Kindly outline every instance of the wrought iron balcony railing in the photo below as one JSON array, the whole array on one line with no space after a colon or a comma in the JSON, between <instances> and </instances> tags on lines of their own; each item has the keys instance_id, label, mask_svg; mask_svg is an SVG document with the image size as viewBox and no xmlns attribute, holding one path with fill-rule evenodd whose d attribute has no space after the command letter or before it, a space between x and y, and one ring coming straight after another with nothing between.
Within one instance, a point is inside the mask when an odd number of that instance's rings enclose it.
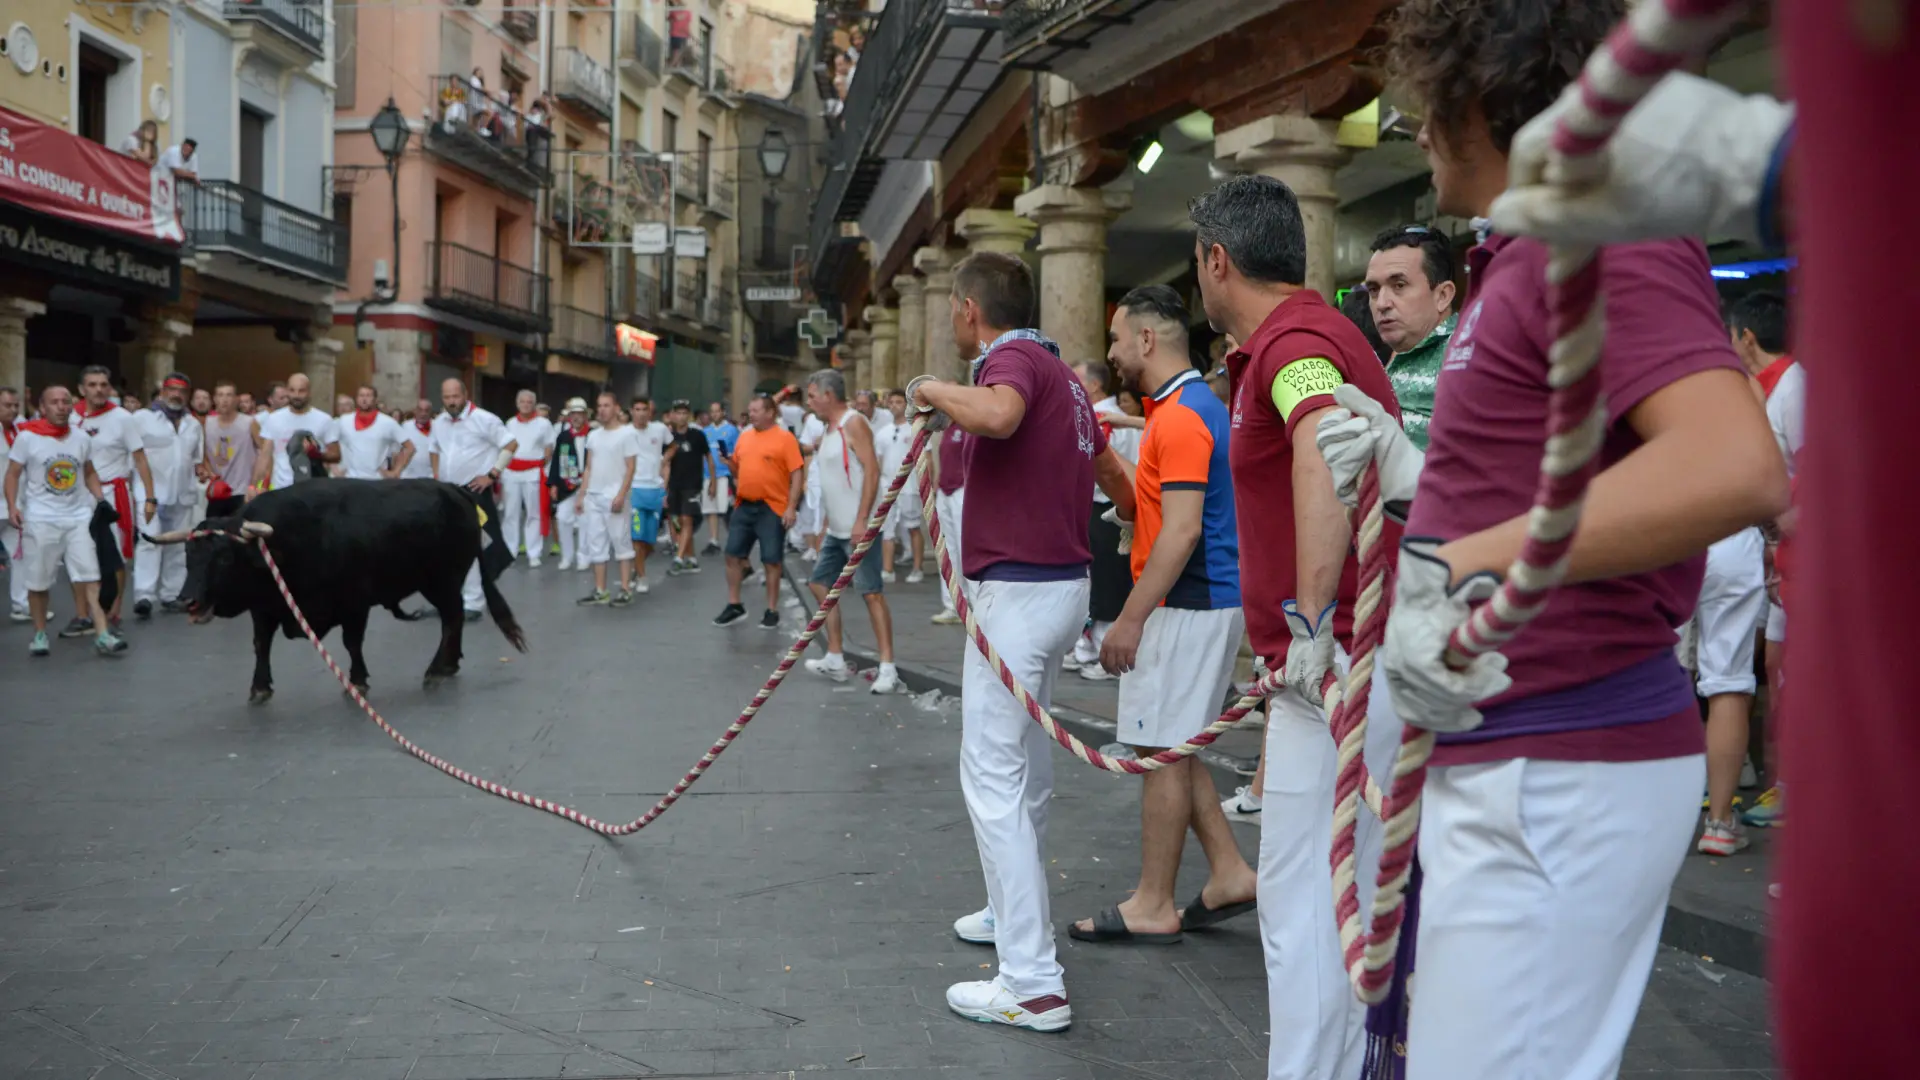
<instances>
[{"instance_id":1,"label":"wrought iron balcony railing","mask_svg":"<svg viewBox=\"0 0 1920 1080\"><path fill-rule=\"evenodd\" d=\"M325 55L325 15L321 5L310 0L225 0L222 11L229 20L257 21L269 26L314 54L317 59Z\"/></svg>"},{"instance_id":2,"label":"wrought iron balcony railing","mask_svg":"<svg viewBox=\"0 0 1920 1080\"><path fill-rule=\"evenodd\" d=\"M429 275L426 304L522 332L545 331L551 326L548 309L549 278L490 254L450 242L428 241L427 248Z\"/></svg>"},{"instance_id":3,"label":"wrought iron balcony railing","mask_svg":"<svg viewBox=\"0 0 1920 1080\"><path fill-rule=\"evenodd\" d=\"M501 25L508 35L523 43L531 43L538 38L538 15L532 7L514 4L509 0L509 5L501 13Z\"/></svg>"},{"instance_id":4,"label":"wrought iron balcony railing","mask_svg":"<svg viewBox=\"0 0 1920 1080\"><path fill-rule=\"evenodd\" d=\"M532 199L550 181L551 129L510 106L504 98L475 85L470 75L444 75L432 77L432 122L428 127L425 143L428 150L508 192Z\"/></svg>"},{"instance_id":5,"label":"wrought iron balcony railing","mask_svg":"<svg viewBox=\"0 0 1920 1080\"><path fill-rule=\"evenodd\" d=\"M557 51L554 93L558 99L588 110L605 119L611 119L615 93L615 81L611 71L579 49L570 47Z\"/></svg>"},{"instance_id":6,"label":"wrought iron balcony railing","mask_svg":"<svg viewBox=\"0 0 1920 1080\"><path fill-rule=\"evenodd\" d=\"M612 320L603 314L570 305L557 304L552 307L552 328L548 333L548 350L587 360L611 364L619 358L612 340Z\"/></svg>"},{"instance_id":7,"label":"wrought iron balcony railing","mask_svg":"<svg viewBox=\"0 0 1920 1080\"><path fill-rule=\"evenodd\" d=\"M347 277L348 228L324 217L270 197L254 189L230 181L208 180L180 186L186 229L195 249L203 252L230 251L254 261L322 282L344 284Z\"/></svg>"},{"instance_id":8,"label":"wrought iron balcony railing","mask_svg":"<svg viewBox=\"0 0 1920 1080\"><path fill-rule=\"evenodd\" d=\"M664 40L643 15L636 14L629 20L620 58L621 66L630 73L654 85L660 82L664 74L666 49Z\"/></svg>"}]
</instances>

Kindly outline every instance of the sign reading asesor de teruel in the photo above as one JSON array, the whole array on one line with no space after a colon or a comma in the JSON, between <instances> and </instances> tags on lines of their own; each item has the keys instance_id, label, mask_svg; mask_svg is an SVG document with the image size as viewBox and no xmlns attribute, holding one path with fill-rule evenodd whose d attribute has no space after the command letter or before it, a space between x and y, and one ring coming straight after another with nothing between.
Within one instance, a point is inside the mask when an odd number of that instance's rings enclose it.
<instances>
[{"instance_id":1,"label":"sign reading asesor de teruel","mask_svg":"<svg viewBox=\"0 0 1920 1080\"><path fill-rule=\"evenodd\" d=\"M183 238L175 212L174 177L169 169L153 167L15 111L0 106L0 199L58 218L147 240L180 244Z\"/></svg>"}]
</instances>

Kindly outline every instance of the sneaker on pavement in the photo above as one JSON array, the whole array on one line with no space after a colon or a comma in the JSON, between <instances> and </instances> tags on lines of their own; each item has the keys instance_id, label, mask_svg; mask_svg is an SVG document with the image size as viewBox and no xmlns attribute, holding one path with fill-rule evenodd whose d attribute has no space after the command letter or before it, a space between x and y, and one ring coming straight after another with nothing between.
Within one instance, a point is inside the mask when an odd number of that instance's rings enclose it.
<instances>
[{"instance_id":1,"label":"sneaker on pavement","mask_svg":"<svg viewBox=\"0 0 1920 1080\"><path fill-rule=\"evenodd\" d=\"M104 656L111 656L124 653L128 650L128 644L123 638L109 631L101 634L95 638L94 647L97 654Z\"/></svg>"},{"instance_id":2,"label":"sneaker on pavement","mask_svg":"<svg viewBox=\"0 0 1920 1080\"><path fill-rule=\"evenodd\" d=\"M710 539L701 550L701 554L710 555L717 554L721 552L720 544Z\"/></svg>"},{"instance_id":3,"label":"sneaker on pavement","mask_svg":"<svg viewBox=\"0 0 1920 1080\"><path fill-rule=\"evenodd\" d=\"M631 591L635 594L645 594L649 592L649 587L646 579L643 577L635 580Z\"/></svg>"},{"instance_id":4,"label":"sneaker on pavement","mask_svg":"<svg viewBox=\"0 0 1920 1080\"><path fill-rule=\"evenodd\" d=\"M673 559L667 572L668 576L678 576L684 572L684 565L682 559L677 557Z\"/></svg>"},{"instance_id":5,"label":"sneaker on pavement","mask_svg":"<svg viewBox=\"0 0 1920 1080\"><path fill-rule=\"evenodd\" d=\"M958 1015L981 1022L1002 1024L1042 1032L1064 1031L1071 1024L1071 1010L1064 992L1045 995L1023 1001L995 981L957 983L947 990L949 1008Z\"/></svg>"},{"instance_id":6,"label":"sneaker on pavement","mask_svg":"<svg viewBox=\"0 0 1920 1080\"><path fill-rule=\"evenodd\" d=\"M959 625L962 621L957 611L944 609L930 617L930 623L937 625Z\"/></svg>"},{"instance_id":7,"label":"sneaker on pavement","mask_svg":"<svg viewBox=\"0 0 1920 1080\"><path fill-rule=\"evenodd\" d=\"M685 568L686 572L695 573L701 572L701 567L698 558L689 556L686 560L686 564Z\"/></svg>"},{"instance_id":8,"label":"sneaker on pavement","mask_svg":"<svg viewBox=\"0 0 1920 1080\"><path fill-rule=\"evenodd\" d=\"M835 682L847 682L851 673L842 655L829 654L828 656L808 659L804 661L805 668L810 672L821 675Z\"/></svg>"},{"instance_id":9,"label":"sneaker on pavement","mask_svg":"<svg viewBox=\"0 0 1920 1080\"><path fill-rule=\"evenodd\" d=\"M896 575L894 571L890 570L883 570L880 575L880 578L883 583L890 584L895 583L896 579Z\"/></svg>"},{"instance_id":10,"label":"sneaker on pavement","mask_svg":"<svg viewBox=\"0 0 1920 1080\"><path fill-rule=\"evenodd\" d=\"M558 564L558 569L564 571L572 568L571 564L568 560L562 559Z\"/></svg>"},{"instance_id":11,"label":"sneaker on pavement","mask_svg":"<svg viewBox=\"0 0 1920 1080\"><path fill-rule=\"evenodd\" d=\"M27 622L31 620L31 613L24 607L16 606L11 608L10 617L13 622Z\"/></svg>"},{"instance_id":12,"label":"sneaker on pavement","mask_svg":"<svg viewBox=\"0 0 1920 1080\"><path fill-rule=\"evenodd\" d=\"M87 636L93 633L93 625L91 619L76 616L60 631L58 636L62 638L75 638Z\"/></svg>"},{"instance_id":13,"label":"sneaker on pavement","mask_svg":"<svg viewBox=\"0 0 1920 1080\"><path fill-rule=\"evenodd\" d=\"M186 604L182 601L178 599L165 601L161 606L161 611L165 614L172 615L184 613L186 610Z\"/></svg>"},{"instance_id":14,"label":"sneaker on pavement","mask_svg":"<svg viewBox=\"0 0 1920 1080\"><path fill-rule=\"evenodd\" d=\"M1236 790L1234 795L1223 801L1221 805L1222 812L1230 820L1259 823L1262 806L1262 799L1251 792L1251 785L1243 785Z\"/></svg>"},{"instance_id":15,"label":"sneaker on pavement","mask_svg":"<svg viewBox=\"0 0 1920 1080\"><path fill-rule=\"evenodd\" d=\"M1079 677L1090 681L1110 681L1117 677L1105 671L1098 662L1085 664L1079 668L1078 673Z\"/></svg>"},{"instance_id":16,"label":"sneaker on pavement","mask_svg":"<svg viewBox=\"0 0 1920 1080\"><path fill-rule=\"evenodd\" d=\"M1076 672L1082 669L1085 663L1081 660L1070 651L1062 657L1062 672Z\"/></svg>"},{"instance_id":17,"label":"sneaker on pavement","mask_svg":"<svg viewBox=\"0 0 1920 1080\"><path fill-rule=\"evenodd\" d=\"M925 574L919 569L914 569L905 577L905 584L918 584L925 581Z\"/></svg>"},{"instance_id":18,"label":"sneaker on pavement","mask_svg":"<svg viewBox=\"0 0 1920 1080\"><path fill-rule=\"evenodd\" d=\"M1744 828L1738 820L1716 821L1708 819L1697 844L1698 853L1711 856L1730 856L1749 846L1750 841Z\"/></svg>"},{"instance_id":19,"label":"sneaker on pavement","mask_svg":"<svg viewBox=\"0 0 1920 1080\"><path fill-rule=\"evenodd\" d=\"M634 599L633 594L630 590L622 589L614 594L609 602L609 606L618 607L624 607L630 605Z\"/></svg>"},{"instance_id":20,"label":"sneaker on pavement","mask_svg":"<svg viewBox=\"0 0 1920 1080\"><path fill-rule=\"evenodd\" d=\"M870 692L876 694L889 694L897 692L900 687L900 683L895 665L888 663L881 664L870 688Z\"/></svg>"},{"instance_id":21,"label":"sneaker on pavement","mask_svg":"<svg viewBox=\"0 0 1920 1080\"><path fill-rule=\"evenodd\" d=\"M530 556L528 563L529 569L537 569L542 566L542 562L538 556Z\"/></svg>"},{"instance_id":22,"label":"sneaker on pavement","mask_svg":"<svg viewBox=\"0 0 1920 1080\"><path fill-rule=\"evenodd\" d=\"M779 628L779 618L776 612L771 609L767 609L764 613L760 623L761 629L776 630Z\"/></svg>"},{"instance_id":23,"label":"sneaker on pavement","mask_svg":"<svg viewBox=\"0 0 1920 1080\"><path fill-rule=\"evenodd\" d=\"M743 605L730 603L714 618L713 623L717 626L729 626L746 618L746 610Z\"/></svg>"},{"instance_id":24,"label":"sneaker on pavement","mask_svg":"<svg viewBox=\"0 0 1920 1080\"><path fill-rule=\"evenodd\" d=\"M597 590L575 602L580 606L609 606L611 598L610 593L605 590Z\"/></svg>"},{"instance_id":25,"label":"sneaker on pavement","mask_svg":"<svg viewBox=\"0 0 1920 1080\"><path fill-rule=\"evenodd\" d=\"M977 944L994 944L996 937L995 917L990 906L977 912L961 917L954 922L953 927L957 937L966 942Z\"/></svg>"},{"instance_id":26,"label":"sneaker on pavement","mask_svg":"<svg viewBox=\"0 0 1920 1080\"><path fill-rule=\"evenodd\" d=\"M1784 820L1783 791L1777 784L1761 794L1755 801L1754 805L1740 813L1741 820L1750 827L1767 828L1779 826Z\"/></svg>"},{"instance_id":27,"label":"sneaker on pavement","mask_svg":"<svg viewBox=\"0 0 1920 1080\"><path fill-rule=\"evenodd\" d=\"M50 653L50 643L46 632L42 630L35 633L30 643L29 652L31 657L47 657Z\"/></svg>"},{"instance_id":28,"label":"sneaker on pavement","mask_svg":"<svg viewBox=\"0 0 1920 1080\"><path fill-rule=\"evenodd\" d=\"M137 619L141 621L150 620L153 609L152 601L145 599L141 599L134 604L134 613Z\"/></svg>"}]
</instances>

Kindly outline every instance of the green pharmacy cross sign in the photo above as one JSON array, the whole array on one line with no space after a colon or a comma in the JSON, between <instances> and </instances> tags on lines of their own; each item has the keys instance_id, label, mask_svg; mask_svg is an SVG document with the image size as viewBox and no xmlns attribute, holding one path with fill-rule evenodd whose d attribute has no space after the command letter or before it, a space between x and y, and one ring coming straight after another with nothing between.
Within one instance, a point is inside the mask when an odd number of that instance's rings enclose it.
<instances>
[{"instance_id":1,"label":"green pharmacy cross sign","mask_svg":"<svg viewBox=\"0 0 1920 1080\"><path fill-rule=\"evenodd\" d=\"M831 340L839 334L842 328L838 322L830 317L825 309L816 307L810 310L805 318L798 322L797 330L802 339L812 348L818 350L827 348Z\"/></svg>"}]
</instances>

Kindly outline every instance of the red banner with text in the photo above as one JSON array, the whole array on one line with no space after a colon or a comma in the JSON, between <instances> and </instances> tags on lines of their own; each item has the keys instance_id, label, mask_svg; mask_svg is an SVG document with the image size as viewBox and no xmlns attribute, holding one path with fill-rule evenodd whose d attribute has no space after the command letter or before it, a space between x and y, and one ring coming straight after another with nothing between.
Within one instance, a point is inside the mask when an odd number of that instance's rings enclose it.
<instances>
[{"instance_id":1,"label":"red banner with text","mask_svg":"<svg viewBox=\"0 0 1920 1080\"><path fill-rule=\"evenodd\" d=\"M174 177L169 169L148 166L138 160L12 110L0 106L0 198L50 216L151 241L179 243L184 239L175 210Z\"/></svg>"}]
</instances>

